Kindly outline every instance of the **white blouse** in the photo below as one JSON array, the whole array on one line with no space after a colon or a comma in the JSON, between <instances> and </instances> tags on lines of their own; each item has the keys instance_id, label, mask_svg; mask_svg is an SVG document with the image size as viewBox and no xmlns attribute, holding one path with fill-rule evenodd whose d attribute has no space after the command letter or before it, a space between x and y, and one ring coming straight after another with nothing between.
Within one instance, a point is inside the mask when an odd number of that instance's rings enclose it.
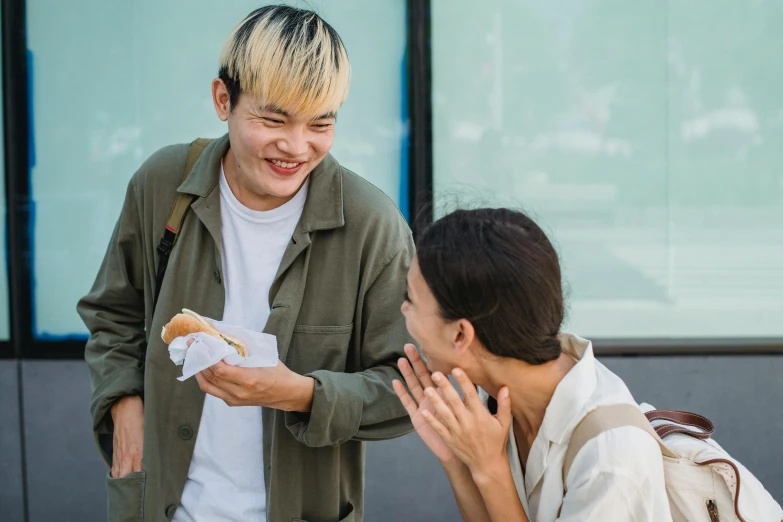
<instances>
[{"instance_id":1,"label":"white blouse","mask_svg":"<svg viewBox=\"0 0 783 522\"><path fill-rule=\"evenodd\" d=\"M658 444L650 435L635 427L623 427L604 432L586 443L575 458L567 478L568 491L565 497L562 476L563 461L572 432L586 414L599 406L617 404L637 404L621 379L594 358L591 342L570 334L562 334L561 341L565 351L579 361L557 386L527 460L527 470L523 473L512 428L507 446L507 451L516 487L529 519L533 522L672 522L664 481L663 463ZM481 390L483 399L488 396Z\"/></svg>"}]
</instances>

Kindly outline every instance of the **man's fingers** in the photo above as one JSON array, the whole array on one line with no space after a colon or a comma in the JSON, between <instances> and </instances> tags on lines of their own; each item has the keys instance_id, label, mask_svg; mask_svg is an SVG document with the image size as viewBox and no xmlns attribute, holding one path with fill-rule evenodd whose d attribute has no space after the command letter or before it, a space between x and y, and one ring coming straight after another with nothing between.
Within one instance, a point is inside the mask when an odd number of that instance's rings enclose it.
<instances>
[{"instance_id":1,"label":"man's fingers","mask_svg":"<svg viewBox=\"0 0 783 522\"><path fill-rule=\"evenodd\" d=\"M112 463L112 469L111 474L112 478L123 478L129 471L130 466L129 464L128 449L125 445L124 441L121 440L119 434L115 431L114 438L114 447Z\"/></svg>"},{"instance_id":2,"label":"man's fingers","mask_svg":"<svg viewBox=\"0 0 783 522\"><path fill-rule=\"evenodd\" d=\"M115 447L112 462L111 474L112 478L122 478L133 472L142 471L143 450L140 442L129 442L122 441L115 437Z\"/></svg>"},{"instance_id":3,"label":"man's fingers","mask_svg":"<svg viewBox=\"0 0 783 522\"><path fill-rule=\"evenodd\" d=\"M132 460L131 466L132 472L135 472L142 471L142 452L140 449L134 456Z\"/></svg>"},{"instance_id":4,"label":"man's fingers","mask_svg":"<svg viewBox=\"0 0 783 522\"><path fill-rule=\"evenodd\" d=\"M110 472L110 476L113 478L118 478L119 474L120 463L122 456L121 449L121 445L116 430L113 436L113 447L112 464Z\"/></svg>"},{"instance_id":5,"label":"man's fingers","mask_svg":"<svg viewBox=\"0 0 783 522\"><path fill-rule=\"evenodd\" d=\"M238 404L234 397L230 394L214 384L206 377L202 374L208 370L205 370L196 374L196 378L200 388L204 392L220 399L230 406L236 406Z\"/></svg>"},{"instance_id":6,"label":"man's fingers","mask_svg":"<svg viewBox=\"0 0 783 522\"><path fill-rule=\"evenodd\" d=\"M412 418L416 415L418 411L418 407L416 403L405 388L402 383L398 380L394 380L392 383L394 389L403 406L404 406L409 416Z\"/></svg>"},{"instance_id":7,"label":"man's fingers","mask_svg":"<svg viewBox=\"0 0 783 522\"><path fill-rule=\"evenodd\" d=\"M215 392L219 389L213 384L215 378L210 369L207 369L195 374L196 379L200 389L204 392L213 395L217 396Z\"/></svg>"},{"instance_id":8,"label":"man's fingers","mask_svg":"<svg viewBox=\"0 0 783 522\"><path fill-rule=\"evenodd\" d=\"M129 474L132 468L130 459L127 456L123 455L120 460L119 464L118 475L114 478L122 478Z\"/></svg>"},{"instance_id":9,"label":"man's fingers","mask_svg":"<svg viewBox=\"0 0 783 522\"><path fill-rule=\"evenodd\" d=\"M221 381L239 385L242 383L242 373L240 368L227 364L222 361L218 361L218 362L204 371L208 371L211 375L210 379L212 382Z\"/></svg>"},{"instance_id":10,"label":"man's fingers","mask_svg":"<svg viewBox=\"0 0 783 522\"><path fill-rule=\"evenodd\" d=\"M131 473L142 469L142 461L144 430L143 407L139 399L129 400L122 400L117 403L112 413L114 424L112 466L109 474L113 478L123 478Z\"/></svg>"}]
</instances>

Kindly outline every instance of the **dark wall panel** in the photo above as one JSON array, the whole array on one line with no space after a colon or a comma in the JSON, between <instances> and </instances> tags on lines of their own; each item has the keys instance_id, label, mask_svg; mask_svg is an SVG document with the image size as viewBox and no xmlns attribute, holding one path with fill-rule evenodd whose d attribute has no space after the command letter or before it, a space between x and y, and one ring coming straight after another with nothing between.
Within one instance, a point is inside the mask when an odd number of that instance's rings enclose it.
<instances>
[{"instance_id":1,"label":"dark wall panel","mask_svg":"<svg viewBox=\"0 0 783 522\"><path fill-rule=\"evenodd\" d=\"M779 447L783 430L783 356L764 356L664 357L607 357L600 360L625 380L638 402L646 402L658 408L694 411L708 417L716 426L715 438L725 450L741 462L759 479L778 502L783 501L783 452Z\"/></svg>"},{"instance_id":2,"label":"dark wall panel","mask_svg":"<svg viewBox=\"0 0 783 522\"><path fill-rule=\"evenodd\" d=\"M106 521L106 505L104 483L107 469L96 449L92 435L89 408L90 393L87 367L82 361L25 361L23 367L24 397L28 475L29 522L71 521L76 522Z\"/></svg>"},{"instance_id":3,"label":"dark wall panel","mask_svg":"<svg viewBox=\"0 0 783 522\"><path fill-rule=\"evenodd\" d=\"M0 361L0 417L0 510L3 522L23 522L24 517L23 506L23 490L19 414L17 368L17 363L12 361Z\"/></svg>"},{"instance_id":4,"label":"dark wall panel","mask_svg":"<svg viewBox=\"0 0 783 522\"><path fill-rule=\"evenodd\" d=\"M783 452L778 451L779 433L783 432L783 356L749 357L603 357L603 362L627 381L636 398L659 407L694 410L711 418L717 426L717 440L752 471L779 501L783 496ZM89 522L105 520L104 466L95 449L90 428L88 375L84 363L75 361L24 362L25 417L26 421L30 509L30 522L67 521ZM448 522L460 519L450 488L435 459L414 434L396 440L367 444L366 520L374 522L409 521ZM8 488L0 488L0 495L7 494ZM4 377L0 386L9 386ZM6 443L6 430L0 442ZM9 415L0 408L0 415Z\"/></svg>"}]
</instances>

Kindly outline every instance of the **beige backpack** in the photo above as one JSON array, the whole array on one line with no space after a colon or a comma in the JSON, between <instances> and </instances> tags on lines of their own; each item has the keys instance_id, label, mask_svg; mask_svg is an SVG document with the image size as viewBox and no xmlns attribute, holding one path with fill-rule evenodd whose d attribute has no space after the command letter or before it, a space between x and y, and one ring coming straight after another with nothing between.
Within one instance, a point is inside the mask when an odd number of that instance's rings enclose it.
<instances>
[{"instance_id":1,"label":"beige backpack","mask_svg":"<svg viewBox=\"0 0 783 522\"><path fill-rule=\"evenodd\" d=\"M640 408L633 405L624 404L599 407L586 415L573 432L565 457L563 471L563 483L577 454L586 442L603 432L620 427L635 426L649 433L660 445L664 466L666 488L673 522L783 522L783 510L751 473L710 438L714 430L713 424L706 418L692 413L668 410L657 410L643 403Z\"/></svg>"}]
</instances>

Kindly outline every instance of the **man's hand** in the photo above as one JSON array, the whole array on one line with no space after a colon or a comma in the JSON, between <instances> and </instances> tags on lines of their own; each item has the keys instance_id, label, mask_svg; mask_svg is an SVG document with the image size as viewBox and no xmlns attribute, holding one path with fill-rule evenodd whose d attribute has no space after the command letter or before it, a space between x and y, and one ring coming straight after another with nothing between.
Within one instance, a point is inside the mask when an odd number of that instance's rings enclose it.
<instances>
[{"instance_id":1,"label":"man's hand","mask_svg":"<svg viewBox=\"0 0 783 522\"><path fill-rule=\"evenodd\" d=\"M286 411L311 412L315 381L311 378L300 375L290 370L280 360L275 367L255 368L245 368L233 366L220 361L215 365L197 374L196 378L202 391L221 399L230 406L262 406Z\"/></svg>"},{"instance_id":2,"label":"man's hand","mask_svg":"<svg viewBox=\"0 0 783 522\"><path fill-rule=\"evenodd\" d=\"M141 398L137 396L127 396L118 400L111 408L111 415L114 423L113 446L113 455L111 473L111 478L121 478L133 472L142 471L142 465L144 434L144 406Z\"/></svg>"}]
</instances>

